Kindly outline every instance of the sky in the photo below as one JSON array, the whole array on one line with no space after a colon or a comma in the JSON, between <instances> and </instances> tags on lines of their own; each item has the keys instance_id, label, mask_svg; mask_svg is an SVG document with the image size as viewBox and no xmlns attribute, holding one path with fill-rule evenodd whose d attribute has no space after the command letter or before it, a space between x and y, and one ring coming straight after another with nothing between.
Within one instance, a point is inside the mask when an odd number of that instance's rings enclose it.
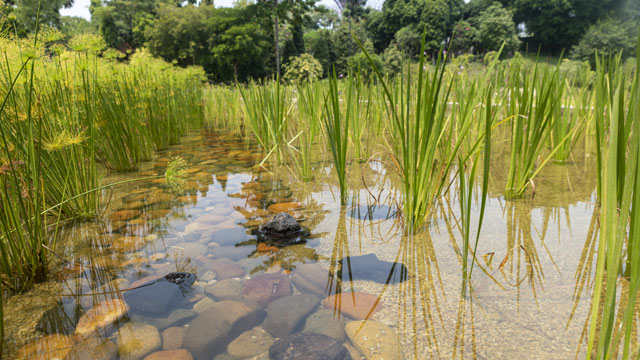
<instances>
[{"instance_id":1,"label":"sky","mask_svg":"<svg viewBox=\"0 0 640 360\"><path fill-rule=\"evenodd\" d=\"M75 0L72 8L66 9L61 9L61 14L67 16L77 16L82 17L88 20L90 19L90 14L89 9L90 0ZM221 7L228 7L232 6L233 0L214 0L214 5ZM323 4L331 8L335 8L334 0L320 0L319 3ZM372 1L370 0L369 4L378 2L382 3L382 0L376 0Z\"/></svg>"}]
</instances>

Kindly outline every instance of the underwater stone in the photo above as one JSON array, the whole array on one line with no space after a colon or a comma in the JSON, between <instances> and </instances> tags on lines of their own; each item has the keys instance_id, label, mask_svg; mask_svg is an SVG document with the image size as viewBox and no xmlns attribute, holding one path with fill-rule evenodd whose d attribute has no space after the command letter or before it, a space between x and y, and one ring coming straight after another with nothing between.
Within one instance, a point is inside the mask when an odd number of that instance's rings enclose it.
<instances>
[{"instance_id":1,"label":"underwater stone","mask_svg":"<svg viewBox=\"0 0 640 360\"><path fill-rule=\"evenodd\" d=\"M346 347L330 337L325 335L314 333L299 333L280 340L273 344L269 350L269 360L351 360L350 354Z\"/></svg>"},{"instance_id":2,"label":"underwater stone","mask_svg":"<svg viewBox=\"0 0 640 360\"><path fill-rule=\"evenodd\" d=\"M196 278L194 274L186 273L171 273L157 280L146 283L135 289L130 290L124 293L124 298L129 306L133 309L140 312L151 314L164 314L172 308L180 303L181 297L185 296L189 293Z\"/></svg>"},{"instance_id":3,"label":"underwater stone","mask_svg":"<svg viewBox=\"0 0 640 360\"><path fill-rule=\"evenodd\" d=\"M255 328L243 333L228 345L227 350L228 354L239 359L246 359L254 357L264 353L268 351L270 347L275 341L275 339L261 328Z\"/></svg>"},{"instance_id":4,"label":"underwater stone","mask_svg":"<svg viewBox=\"0 0 640 360\"><path fill-rule=\"evenodd\" d=\"M322 303L326 308L337 311L354 319L362 320L371 316L383 308L382 304L375 295L359 292L343 292L343 293L331 295L324 299Z\"/></svg>"},{"instance_id":5,"label":"underwater stone","mask_svg":"<svg viewBox=\"0 0 640 360\"><path fill-rule=\"evenodd\" d=\"M383 284L388 283L397 283L402 282L408 279L409 273L405 265L399 262L396 263L385 261L378 259L376 255L372 253L367 255L346 257L339 261L342 271L342 279L363 280L368 280Z\"/></svg>"},{"instance_id":6,"label":"underwater stone","mask_svg":"<svg viewBox=\"0 0 640 360\"><path fill-rule=\"evenodd\" d=\"M157 328L151 325L142 323L132 323L130 322L119 328L117 340L118 344L118 352L122 360L141 360L147 355L161 348L161 341L160 334Z\"/></svg>"},{"instance_id":7,"label":"underwater stone","mask_svg":"<svg viewBox=\"0 0 640 360\"><path fill-rule=\"evenodd\" d=\"M117 299L113 299L109 300L106 300L96 305L84 315L80 319L74 332L81 338L85 338L97 331L104 331L114 323L127 314L129 307L123 300Z\"/></svg>"},{"instance_id":8,"label":"underwater stone","mask_svg":"<svg viewBox=\"0 0 640 360\"><path fill-rule=\"evenodd\" d=\"M317 296L308 294L289 296L274 300L269 305L267 309L267 317L264 322L263 326L268 332L276 337L282 337L291 334L301 326L306 318L318 305L320 300Z\"/></svg>"},{"instance_id":9,"label":"underwater stone","mask_svg":"<svg viewBox=\"0 0 640 360\"><path fill-rule=\"evenodd\" d=\"M395 331L386 325L376 321L370 320L365 321L354 321L347 324L345 329L348 337L352 344L368 359L403 360L402 349Z\"/></svg>"},{"instance_id":10,"label":"underwater stone","mask_svg":"<svg viewBox=\"0 0 640 360\"><path fill-rule=\"evenodd\" d=\"M26 345L19 349L16 355L16 359L35 359L44 358L49 359L58 358L62 359L66 357L68 353L72 350L74 343L73 338L69 336L57 334L49 335L39 339L32 343Z\"/></svg>"},{"instance_id":11,"label":"underwater stone","mask_svg":"<svg viewBox=\"0 0 640 360\"><path fill-rule=\"evenodd\" d=\"M291 287L291 283L287 275L283 273L277 273L275 274L268 274L260 275L248 280L244 283L243 294L244 298L250 300L254 301L263 306L267 306L272 301L279 298L291 295L292 291Z\"/></svg>"}]
</instances>

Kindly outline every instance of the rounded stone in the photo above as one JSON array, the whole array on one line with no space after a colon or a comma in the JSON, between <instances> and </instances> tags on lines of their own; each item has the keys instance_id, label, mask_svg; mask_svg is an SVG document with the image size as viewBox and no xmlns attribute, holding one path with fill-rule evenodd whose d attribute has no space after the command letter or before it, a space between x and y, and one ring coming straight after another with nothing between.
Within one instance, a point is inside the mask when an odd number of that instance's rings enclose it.
<instances>
[{"instance_id":1,"label":"rounded stone","mask_svg":"<svg viewBox=\"0 0 640 360\"><path fill-rule=\"evenodd\" d=\"M386 325L376 321L369 320L367 321L357 321L349 322L345 328L347 336L351 342L366 359L374 359L399 360L403 359L402 350L398 336L395 331Z\"/></svg>"},{"instance_id":2,"label":"rounded stone","mask_svg":"<svg viewBox=\"0 0 640 360\"><path fill-rule=\"evenodd\" d=\"M214 284L210 285L205 288L205 294L219 301L226 300L234 300L241 299L243 295L243 286L242 282L234 279L226 279L217 282Z\"/></svg>"},{"instance_id":3,"label":"rounded stone","mask_svg":"<svg viewBox=\"0 0 640 360\"><path fill-rule=\"evenodd\" d=\"M338 342L334 339L325 335L314 333L308 333L298 333L275 342L269 349L269 360L351 360L350 354L346 347Z\"/></svg>"},{"instance_id":4,"label":"rounded stone","mask_svg":"<svg viewBox=\"0 0 640 360\"><path fill-rule=\"evenodd\" d=\"M275 339L261 328L255 328L246 332L245 332L239 336L228 345L227 350L228 354L234 357L242 359L250 358L264 353L268 351L270 347L275 341Z\"/></svg>"},{"instance_id":5,"label":"rounded stone","mask_svg":"<svg viewBox=\"0 0 640 360\"><path fill-rule=\"evenodd\" d=\"M179 349L183 347L183 343L185 331L184 327L172 327L165 329L162 333L162 350L172 350Z\"/></svg>"},{"instance_id":6,"label":"rounded stone","mask_svg":"<svg viewBox=\"0 0 640 360\"><path fill-rule=\"evenodd\" d=\"M177 350L170 350L155 352L145 357L144 360L193 360L193 357L190 352L184 349L179 349Z\"/></svg>"},{"instance_id":7,"label":"rounded stone","mask_svg":"<svg viewBox=\"0 0 640 360\"><path fill-rule=\"evenodd\" d=\"M117 343L118 341L118 351L120 359L135 360L143 359L147 355L160 349L161 347L161 339L160 334L157 328L151 325L142 323L127 323L118 330Z\"/></svg>"}]
</instances>

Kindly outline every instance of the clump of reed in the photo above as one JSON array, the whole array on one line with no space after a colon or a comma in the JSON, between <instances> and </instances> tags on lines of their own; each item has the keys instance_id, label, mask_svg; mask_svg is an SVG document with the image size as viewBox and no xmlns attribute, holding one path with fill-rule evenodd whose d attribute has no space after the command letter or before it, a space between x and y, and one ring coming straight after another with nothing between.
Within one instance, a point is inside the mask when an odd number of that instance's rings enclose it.
<instances>
[{"instance_id":1,"label":"clump of reed","mask_svg":"<svg viewBox=\"0 0 640 360\"><path fill-rule=\"evenodd\" d=\"M346 171L348 146L350 122L354 112L354 101L352 97L347 97L345 105L345 114L343 114L340 104L340 95L338 89L338 82L335 71L335 69L329 81L329 92L325 101L324 122L323 121L328 147L330 148L335 168L339 181L341 205L346 205L348 192L347 186ZM351 77L348 81L352 83Z\"/></svg>"},{"instance_id":2,"label":"clump of reed","mask_svg":"<svg viewBox=\"0 0 640 360\"><path fill-rule=\"evenodd\" d=\"M640 288L640 211L640 125L640 74L635 72L630 85L620 65L620 57L598 58L596 69L596 94L595 109L599 184L600 220L600 237L598 243L596 271L588 336L587 358L617 358L622 350L622 357L636 356L638 349L631 349L631 344L637 341L634 327L637 295ZM620 282L627 284L628 292L627 297L618 298L618 287ZM637 65L640 69L640 36L638 42Z\"/></svg>"}]
</instances>

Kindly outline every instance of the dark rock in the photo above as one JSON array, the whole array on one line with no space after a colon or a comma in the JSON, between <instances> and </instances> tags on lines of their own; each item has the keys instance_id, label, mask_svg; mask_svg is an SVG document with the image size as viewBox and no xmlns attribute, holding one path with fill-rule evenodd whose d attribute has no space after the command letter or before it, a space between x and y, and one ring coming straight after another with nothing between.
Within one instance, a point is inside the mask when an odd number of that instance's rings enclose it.
<instances>
[{"instance_id":1,"label":"dark rock","mask_svg":"<svg viewBox=\"0 0 640 360\"><path fill-rule=\"evenodd\" d=\"M317 264L300 264L293 270L291 279L297 289L303 293L309 293L324 297L327 295L327 289L328 271Z\"/></svg>"},{"instance_id":2,"label":"dark rock","mask_svg":"<svg viewBox=\"0 0 640 360\"><path fill-rule=\"evenodd\" d=\"M127 303L133 310L149 314L164 314L182 303L182 298L188 294L196 278L194 274L188 273L170 273L164 277L139 286L124 293L124 298Z\"/></svg>"},{"instance_id":3,"label":"dark rock","mask_svg":"<svg viewBox=\"0 0 640 360\"><path fill-rule=\"evenodd\" d=\"M273 344L269 350L269 360L351 360L351 357L346 347L330 337L325 335L314 333L299 333L280 340Z\"/></svg>"},{"instance_id":4,"label":"dark rock","mask_svg":"<svg viewBox=\"0 0 640 360\"><path fill-rule=\"evenodd\" d=\"M194 310L190 309L178 309L170 313L167 317L164 315L160 317L150 317L139 314L130 314L131 320L135 321L148 323L156 326L159 330L163 330L170 327L182 324L193 318L197 316L197 314Z\"/></svg>"},{"instance_id":5,"label":"dark rock","mask_svg":"<svg viewBox=\"0 0 640 360\"><path fill-rule=\"evenodd\" d=\"M287 213L279 213L274 216L265 224L261 227L261 231L268 237L283 238L288 238L296 236L302 231L301 227L295 219L294 217Z\"/></svg>"},{"instance_id":6,"label":"dark rock","mask_svg":"<svg viewBox=\"0 0 640 360\"><path fill-rule=\"evenodd\" d=\"M368 280L383 284L388 283L397 283L402 282L408 279L409 273L404 264L397 262L396 263L379 260L375 254L366 254L368 255L345 257L339 262L341 266L343 280L349 279L356 280Z\"/></svg>"},{"instance_id":7,"label":"dark rock","mask_svg":"<svg viewBox=\"0 0 640 360\"><path fill-rule=\"evenodd\" d=\"M283 273L278 273L274 274L268 274L260 275L246 281L243 288L243 298L254 301L263 306L267 306L272 301L279 298L291 295L292 291L291 287L291 283L287 275Z\"/></svg>"},{"instance_id":8,"label":"dark rock","mask_svg":"<svg viewBox=\"0 0 640 360\"><path fill-rule=\"evenodd\" d=\"M293 333L302 325L305 319L318 305L320 300L317 296L309 294L297 295L289 296L272 301L267 308L267 317L264 322L263 326L268 332L276 337L282 337Z\"/></svg>"},{"instance_id":9,"label":"dark rock","mask_svg":"<svg viewBox=\"0 0 640 360\"><path fill-rule=\"evenodd\" d=\"M184 347L190 351L197 360L208 360L226 351L227 345L242 333L258 325L265 318L265 310L253 302L244 300L238 301L225 300L214 304L206 311L196 317L186 330L184 341Z\"/></svg>"}]
</instances>

